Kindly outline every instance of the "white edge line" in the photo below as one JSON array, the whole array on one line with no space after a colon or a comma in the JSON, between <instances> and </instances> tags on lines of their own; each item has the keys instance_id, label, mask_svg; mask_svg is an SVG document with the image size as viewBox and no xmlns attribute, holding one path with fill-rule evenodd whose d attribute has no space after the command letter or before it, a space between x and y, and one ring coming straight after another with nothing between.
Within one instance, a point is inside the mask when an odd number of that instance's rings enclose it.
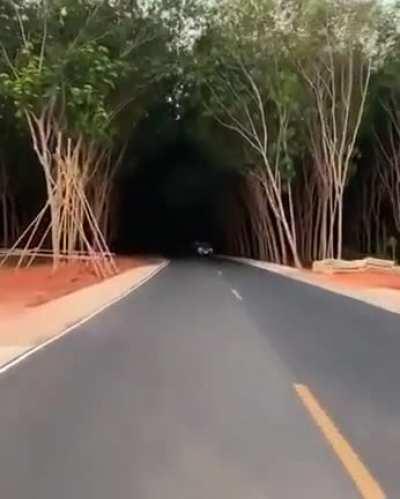
<instances>
[{"instance_id":1,"label":"white edge line","mask_svg":"<svg viewBox=\"0 0 400 499\"><path fill-rule=\"evenodd\" d=\"M71 332L75 329L87 322L106 309L126 297L132 292L144 284L166 267L170 262L167 260L159 265L158 267L151 272L125 291L120 295L99 307L88 315L77 321L63 330L57 335L52 337L36 346L33 347L24 352L0 367L0 374L2 374L14 367L29 357Z\"/></svg>"}]
</instances>

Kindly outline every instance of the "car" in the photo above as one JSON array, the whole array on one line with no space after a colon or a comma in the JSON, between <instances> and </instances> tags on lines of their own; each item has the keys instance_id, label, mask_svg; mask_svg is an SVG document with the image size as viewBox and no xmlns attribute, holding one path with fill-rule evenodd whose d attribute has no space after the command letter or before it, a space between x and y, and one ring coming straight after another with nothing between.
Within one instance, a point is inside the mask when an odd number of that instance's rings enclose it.
<instances>
[{"instance_id":1,"label":"car","mask_svg":"<svg viewBox=\"0 0 400 499\"><path fill-rule=\"evenodd\" d=\"M194 244L194 248L198 256L212 256L214 252L214 251L212 247L209 243L205 242L200 242L196 241Z\"/></svg>"}]
</instances>

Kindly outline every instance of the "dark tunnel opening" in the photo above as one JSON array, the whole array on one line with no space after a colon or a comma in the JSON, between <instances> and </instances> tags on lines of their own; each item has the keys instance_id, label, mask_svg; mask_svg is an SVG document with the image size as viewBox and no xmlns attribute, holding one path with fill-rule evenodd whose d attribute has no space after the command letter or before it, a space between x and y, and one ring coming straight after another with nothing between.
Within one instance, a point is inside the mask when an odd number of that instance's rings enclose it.
<instances>
[{"instance_id":1,"label":"dark tunnel opening","mask_svg":"<svg viewBox=\"0 0 400 499\"><path fill-rule=\"evenodd\" d=\"M235 170L222 162L220 158L207 148L190 129L185 120L177 120L169 116L155 125L149 120L142 125L140 134L133 139L126 155L126 163L118 180L117 196L118 228L115 246L117 251L127 253L141 253L162 254L174 256L186 255L191 252L194 241L206 241L218 252L224 251L226 232L224 228L229 211L227 207L242 178Z\"/></svg>"}]
</instances>

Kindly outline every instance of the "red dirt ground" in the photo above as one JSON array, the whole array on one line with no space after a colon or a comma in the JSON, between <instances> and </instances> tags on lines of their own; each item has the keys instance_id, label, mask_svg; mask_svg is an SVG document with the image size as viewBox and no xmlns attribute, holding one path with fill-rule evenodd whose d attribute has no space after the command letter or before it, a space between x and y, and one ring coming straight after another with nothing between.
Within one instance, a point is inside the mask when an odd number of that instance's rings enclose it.
<instances>
[{"instance_id":1,"label":"red dirt ground","mask_svg":"<svg viewBox=\"0 0 400 499\"><path fill-rule=\"evenodd\" d=\"M53 272L50 264L39 264L23 269L17 270L5 267L0 268L0 308L9 310L37 306L75 291L95 283L100 280L87 265L80 263L71 263L62 266L59 270ZM117 259L117 265L120 272L143 265L145 261L138 258L121 257Z\"/></svg>"},{"instance_id":2,"label":"red dirt ground","mask_svg":"<svg viewBox=\"0 0 400 499\"><path fill-rule=\"evenodd\" d=\"M400 272L388 272L366 271L365 272L349 273L340 273L328 275L314 274L316 276L323 282L330 283L353 288L383 288L387 289L400 290Z\"/></svg>"}]
</instances>

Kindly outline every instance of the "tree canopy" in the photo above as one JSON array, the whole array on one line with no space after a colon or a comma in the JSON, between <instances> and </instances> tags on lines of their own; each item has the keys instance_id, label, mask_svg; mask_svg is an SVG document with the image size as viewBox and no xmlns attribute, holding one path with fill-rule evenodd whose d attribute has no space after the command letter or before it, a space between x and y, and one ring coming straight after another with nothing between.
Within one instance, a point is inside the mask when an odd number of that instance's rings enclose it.
<instances>
[{"instance_id":1,"label":"tree canopy","mask_svg":"<svg viewBox=\"0 0 400 499\"><path fill-rule=\"evenodd\" d=\"M156 110L168 108L173 120L186 120L192 131L212 149L218 139L226 157L243 179L244 193L237 200L243 216L237 220L236 235L226 244L229 250L298 266L316 259L342 257L344 246L351 246L357 252L385 254L388 240L400 234L400 93L400 3L371 0L2 0L0 7L0 147L3 245L28 248L37 238L59 255L81 251L100 251L108 255L110 200L116 172L123 162L124 144ZM47 216L44 211L32 235L16 223L28 215L15 212L34 209L30 206L15 207L16 147L35 154L44 174L46 197L43 208L50 211L50 232L40 226ZM37 166L32 156L22 173L28 179ZM356 230L348 226L346 212L354 209ZM75 187L68 202L65 197L71 185Z\"/></svg>"}]
</instances>

